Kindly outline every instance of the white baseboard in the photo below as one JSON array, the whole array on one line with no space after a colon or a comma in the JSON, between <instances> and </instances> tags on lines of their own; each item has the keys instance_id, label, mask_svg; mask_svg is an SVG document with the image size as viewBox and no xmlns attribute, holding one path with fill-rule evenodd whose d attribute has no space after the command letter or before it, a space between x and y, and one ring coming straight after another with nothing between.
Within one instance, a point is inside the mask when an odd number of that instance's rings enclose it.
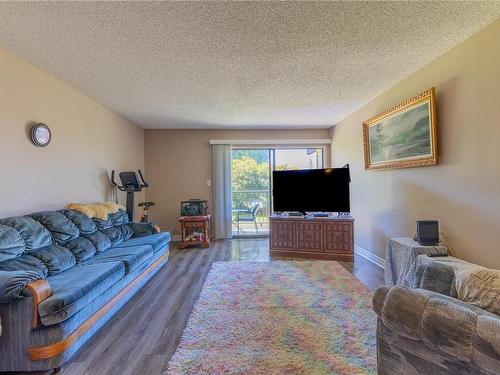
<instances>
[{"instance_id":1,"label":"white baseboard","mask_svg":"<svg viewBox=\"0 0 500 375\"><path fill-rule=\"evenodd\" d=\"M385 260L364 249L357 245L354 245L354 252L358 255L364 258L383 269L385 269Z\"/></svg>"}]
</instances>

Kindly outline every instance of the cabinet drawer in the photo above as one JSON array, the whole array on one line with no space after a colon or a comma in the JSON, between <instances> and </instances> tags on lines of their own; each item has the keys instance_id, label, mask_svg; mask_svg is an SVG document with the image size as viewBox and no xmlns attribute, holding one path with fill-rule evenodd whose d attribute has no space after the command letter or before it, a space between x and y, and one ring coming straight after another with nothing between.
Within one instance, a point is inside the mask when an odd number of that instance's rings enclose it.
<instances>
[{"instance_id":1,"label":"cabinet drawer","mask_svg":"<svg viewBox=\"0 0 500 375\"><path fill-rule=\"evenodd\" d=\"M292 221L284 221L281 220L277 221L271 221L271 248L291 249L295 248L296 238L296 224Z\"/></svg>"},{"instance_id":2,"label":"cabinet drawer","mask_svg":"<svg viewBox=\"0 0 500 375\"><path fill-rule=\"evenodd\" d=\"M323 246L322 223L317 223L301 222L297 224L297 248L301 250L322 251Z\"/></svg>"},{"instance_id":3,"label":"cabinet drawer","mask_svg":"<svg viewBox=\"0 0 500 375\"><path fill-rule=\"evenodd\" d=\"M321 232L322 230L322 224L320 223L301 222L297 223L297 229L299 232L302 231L314 231Z\"/></svg>"},{"instance_id":4,"label":"cabinet drawer","mask_svg":"<svg viewBox=\"0 0 500 375\"><path fill-rule=\"evenodd\" d=\"M346 252L351 253L353 248L353 242L352 223L325 223L324 232L324 246L325 252Z\"/></svg>"},{"instance_id":5,"label":"cabinet drawer","mask_svg":"<svg viewBox=\"0 0 500 375\"><path fill-rule=\"evenodd\" d=\"M204 222L202 221L194 221L190 222L185 222L184 225L185 228L203 228L204 226Z\"/></svg>"},{"instance_id":6,"label":"cabinet drawer","mask_svg":"<svg viewBox=\"0 0 500 375\"><path fill-rule=\"evenodd\" d=\"M298 231L297 236L297 248L301 250L322 251L323 245L322 231Z\"/></svg>"}]
</instances>

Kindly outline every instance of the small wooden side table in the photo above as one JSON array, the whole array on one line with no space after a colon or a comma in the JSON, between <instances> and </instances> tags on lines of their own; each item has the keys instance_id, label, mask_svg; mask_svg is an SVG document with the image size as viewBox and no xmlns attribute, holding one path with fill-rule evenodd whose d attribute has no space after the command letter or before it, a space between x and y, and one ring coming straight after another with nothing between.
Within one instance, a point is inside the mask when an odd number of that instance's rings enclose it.
<instances>
[{"instance_id":1,"label":"small wooden side table","mask_svg":"<svg viewBox=\"0 0 500 375\"><path fill-rule=\"evenodd\" d=\"M202 216L183 216L178 219L181 225L181 234L182 240L178 247L179 249L183 249L192 246L200 246L205 248L210 246L210 233L209 229L210 219L210 215L206 215Z\"/></svg>"},{"instance_id":2,"label":"small wooden side table","mask_svg":"<svg viewBox=\"0 0 500 375\"><path fill-rule=\"evenodd\" d=\"M443 245L430 246L422 245L410 238L391 238L388 244L385 261L385 285L391 287L397 285L412 288L416 288L415 281L415 276L417 268L417 256L425 254L442 254L446 255L448 251L447 247Z\"/></svg>"}]
</instances>

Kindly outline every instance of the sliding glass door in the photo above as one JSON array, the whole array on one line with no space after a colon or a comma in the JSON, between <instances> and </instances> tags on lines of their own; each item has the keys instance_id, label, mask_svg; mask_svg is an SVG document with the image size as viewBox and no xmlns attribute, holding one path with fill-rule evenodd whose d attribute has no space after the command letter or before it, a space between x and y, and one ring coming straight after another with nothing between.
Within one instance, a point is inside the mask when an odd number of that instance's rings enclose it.
<instances>
[{"instance_id":1,"label":"sliding glass door","mask_svg":"<svg viewBox=\"0 0 500 375\"><path fill-rule=\"evenodd\" d=\"M324 167L323 155L325 151L321 148L277 148L251 149L232 149L232 231L233 237L265 237L269 235L269 222L268 217L272 212L272 170L315 169Z\"/></svg>"},{"instance_id":2,"label":"sliding glass door","mask_svg":"<svg viewBox=\"0 0 500 375\"><path fill-rule=\"evenodd\" d=\"M269 149L241 149L232 151L232 208L233 236L267 236L269 233L268 216L270 215L271 202L270 197L271 177L271 153Z\"/></svg>"}]
</instances>

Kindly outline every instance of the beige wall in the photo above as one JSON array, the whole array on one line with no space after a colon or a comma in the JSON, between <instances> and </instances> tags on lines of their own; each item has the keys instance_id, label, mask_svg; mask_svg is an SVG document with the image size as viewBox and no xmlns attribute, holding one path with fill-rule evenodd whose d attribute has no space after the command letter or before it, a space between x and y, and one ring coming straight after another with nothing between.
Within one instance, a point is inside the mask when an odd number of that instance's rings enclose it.
<instances>
[{"instance_id":1,"label":"beige wall","mask_svg":"<svg viewBox=\"0 0 500 375\"><path fill-rule=\"evenodd\" d=\"M352 212L356 220L355 229L355 241L357 245L383 258L389 237L403 236L408 237L414 233L417 219L438 219L442 230L449 238L457 255L461 258L487 266L500 268L500 21L497 21L375 99L337 125L334 132L332 147L332 166L338 166L349 162L352 170ZM431 167L381 171L365 171L363 161L362 132L362 122L410 97L432 86L436 86L440 165Z\"/></svg>"},{"instance_id":2,"label":"beige wall","mask_svg":"<svg viewBox=\"0 0 500 375\"><path fill-rule=\"evenodd\" d=\"M147 199L155 201L157 205L151 212L152 216L162 228L170 228L175 229L175 234L179 233L178 219L180 212L180 202L192 198L208 199L212 209L212 188L207 186L207 180L212 178L212 153L209 141L215 139L229 139L233 140L246 139L330 139L329 130L312 129L310 130L145 130L145 153L146 167L151 188L147 191Z\"/></svg>"},{"instance_id":3,"label":"beige wall","mask_svg":"<svg viewBox=\"0 0 500 375\"><path fill-rule=\"evenodd\" d=\"M30 213L38 210L58 209L71 202L91 202L102 201L109 198L110 188L106 172L112 169L121 170L133 170L144 167L144 130L52 76L5 50L0 48L0 171L2 175L0 185L0 217ZM45 148L34 147L29 138L30 126L36 122L44 122L50 126L53 138L51 144ZM124 198L122 193L120 197L122 203Z\"/></svg>"}]
</instances>

